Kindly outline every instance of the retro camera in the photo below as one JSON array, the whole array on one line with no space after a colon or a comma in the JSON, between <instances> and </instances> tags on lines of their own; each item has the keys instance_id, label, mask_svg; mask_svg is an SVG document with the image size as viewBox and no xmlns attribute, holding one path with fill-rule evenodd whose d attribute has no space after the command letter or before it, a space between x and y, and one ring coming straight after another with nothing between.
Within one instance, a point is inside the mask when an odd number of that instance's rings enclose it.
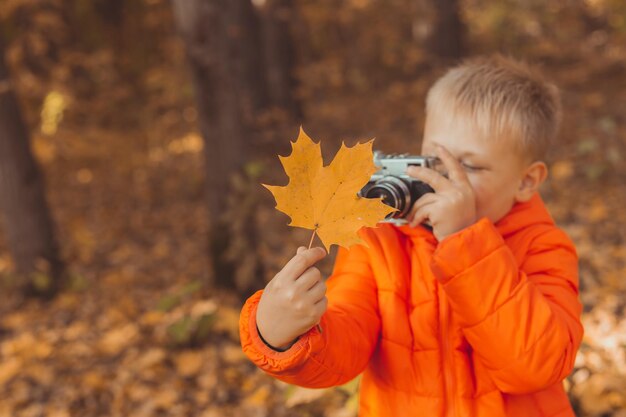
<instances>
[{"instance_id":1,"label":"retro camera","mask_svg":"<svg viewBox=\"0 0 626 417\"><path fill-rule=\"evenodd\" d=\"M444 175L443 166L439 158L404 154L384 154L377 151L374 154L374 162L380 169L372 175L367 184L357 193L364 198L382 198L382 202L398 210L388 215L385 222L402 223L406 222L405 218L409 213L414 203L425 194L435 192L428 184L411 177L405 172L409 166L422 166L437 170Z\"/></svg>"}]
</instances>

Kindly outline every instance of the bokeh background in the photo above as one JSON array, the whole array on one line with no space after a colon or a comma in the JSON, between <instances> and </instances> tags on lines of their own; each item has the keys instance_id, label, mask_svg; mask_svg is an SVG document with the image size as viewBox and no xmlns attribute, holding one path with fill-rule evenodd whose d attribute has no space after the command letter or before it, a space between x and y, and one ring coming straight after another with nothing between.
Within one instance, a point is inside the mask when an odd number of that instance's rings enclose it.
<instances>
[{"instance_id":1,"label":"bokeh background","mask_svg":"<svg viewBox=\"0 0 626 417\"><path fill-rule=\"evenodd\" d=\"M565 113L560 139L550 158L551 177L541 191L555 219L575 241L580 255L581 287L586 333L573 373L565 383L578 416L626 416L626 20L626 3L621 0L316 0L0 0L0 417L77 416L355 416L358 379L338 389L306 390L276 382L255 369L241 354L236 324L242 300L265 284L310 236L308 231L287 228L288 218L274 209L273 199L260 183L286 184L277 155L287 155L301 125L322 147L328 162L343 140L349 145L375 137L375 147L388 152L418 152L424 117L424 97L430 85L446 68L464 57L500 52L536 65L561 87ZM332 255L320 266L327 274L332 266Z\"/></svg>"}]
</instances>

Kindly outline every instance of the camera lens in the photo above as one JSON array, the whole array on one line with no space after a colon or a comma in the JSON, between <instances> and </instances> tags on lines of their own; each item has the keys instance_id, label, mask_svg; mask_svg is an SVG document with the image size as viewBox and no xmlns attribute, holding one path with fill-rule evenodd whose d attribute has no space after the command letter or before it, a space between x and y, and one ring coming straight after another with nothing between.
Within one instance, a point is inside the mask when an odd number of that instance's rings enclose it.
<instances>
[{"instance_id":1,"label":"camera lens","mask_svg":"<svg viewBox=\"0 0 626 417\"><path fill-rule=\"evenodd\" d=\"M408 214L411 198L410 191L406 183L397 177L389 176L378 181L370 188L366 192L364 197L369 198L382 198L382 202L387 205L397 209L398 211L390 214L386 217L400 218L404 217Z\"/></svg>"},{"instance_id":2,"label":"camera lens","mask_svg":"<svg viewBox=\"0 0 626 417\"><path fill-rule=\"evenodd\" d=\"M381 186L375 186L370 189L366 195L367 198L382 198L382 202L387 205L397 208L397 204L398 196L395 195L392 190L390 190Z\"/></svg>"}]
</instances>

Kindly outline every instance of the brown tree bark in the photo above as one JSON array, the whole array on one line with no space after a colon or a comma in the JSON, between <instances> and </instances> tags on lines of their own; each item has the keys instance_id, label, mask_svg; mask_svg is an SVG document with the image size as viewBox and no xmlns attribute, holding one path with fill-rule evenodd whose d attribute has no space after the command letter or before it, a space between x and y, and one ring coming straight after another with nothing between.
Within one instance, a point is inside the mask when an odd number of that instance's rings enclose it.
<instances>
[{"instance_id":1,"label":"brown tree bark","mask_svg":"<svg viewBox=\"0 0 626 417\"><path fill-rule=\"evenodd\" d=\"M228 208L227 200L232 191L231 179L241 171L249 157L248 152L256 137L253 125L256 112L268 104L265 76L261 58L261 51L258 47L258 24L253 7L249 0L173 0L176 23L184 41L191 69L199 116L199 125L204 141L208 208L211 226L209 249L212 260L212 275L211 284L215 286L236 286L232 279L235 265L227 261L224 255L230 241L228 220L224 216Z\"/></svg>"},{"instance_id":2,"label":"brown tree bark","mask_svg":"<svg viewBox=\"0 0 626 417\"><path fill-rule=\"evenodd\" d=\"M435 17L434 28L430 40L429 50L435 55L445 60L455 60L461 58L465 53L464 39L465 33L465 26L460 15L458 0L433 0L433 5L435 9Z\"/></svg>"},{"instance_id":3,"label":"brown tree bark","mask_svg":"<svg viewBox=\"0 0 626 417\"><path fill-rule=\"evenodd\" d=\"M114 27L121 27L123 23L124 15L124 0L93 0L93 6L102 20L108 25Z\"/></svg>"},{"instance_id":4,"label":"brown tree bark","mask_svg":"<svg viewBox=\"0 0 626 417\"><path fill-rule=\"evenodd\" d=\"M290 21L294 19L295 8L293 0L267 0L260 10L262 14L263 46L269 94L272 105L284 110L289 118L297 121L302 119L303 115L301 104L295 97L294 93L297 86L297 82L295 74L296 60L295 47L290 27Z\"/></svg>"},{"instance_id":5,"label":"brown tree bark","mask_svg":"<svg viewBox=\"0 0 626 417\"><path fill-rule=\"evenodd\" d=\"M55 239L53 224L44 193L43 179L31 152L27 130L23 121L5 62L3 46L0 42L0 210L3 215L3 226L20 280L17 285L41 292L51 292L59 283L63 268Z\"/></svg>"}]
</instances>

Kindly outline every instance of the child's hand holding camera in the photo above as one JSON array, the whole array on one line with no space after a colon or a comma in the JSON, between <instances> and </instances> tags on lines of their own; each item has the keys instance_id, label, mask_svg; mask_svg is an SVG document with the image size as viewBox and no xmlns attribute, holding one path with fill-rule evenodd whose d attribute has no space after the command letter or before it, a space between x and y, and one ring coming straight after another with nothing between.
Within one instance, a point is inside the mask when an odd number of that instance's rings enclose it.
<instances>
[{"instance_id":1,"label":"child's hand holding camera","mask_svg":"<svg viewBox=\"0 0 626 417\"><path fill-rule=\"evenodd\" d=\"M408 168L407 174L428 184L434 189L436 193L427 193L417 200L407 218L412 228L428 220L438 241L471 225L476 222L476 203L473 189L466 174L461 165L448 150L442 147L437 147L436 156L440 158L448 172L448 178L429 168L413 166Z\"/></svg>"},{"instance_id":2,"label":"child's hand holding camera","mask_svg":"<svg viewBox=\"0 0 626 417\"><path fill-rule=\"evenodd\" d=\"M319 270L313 265L326 256L325 249L319 248L306 249L300 246L295 255L285 266L267 285L260 299L257 311L256 319L259 332L266 343L278 350L286 350L294 343L299 336L305 333L319 322L327 307L326 286Z\"/></svg>"}]
</instances>

